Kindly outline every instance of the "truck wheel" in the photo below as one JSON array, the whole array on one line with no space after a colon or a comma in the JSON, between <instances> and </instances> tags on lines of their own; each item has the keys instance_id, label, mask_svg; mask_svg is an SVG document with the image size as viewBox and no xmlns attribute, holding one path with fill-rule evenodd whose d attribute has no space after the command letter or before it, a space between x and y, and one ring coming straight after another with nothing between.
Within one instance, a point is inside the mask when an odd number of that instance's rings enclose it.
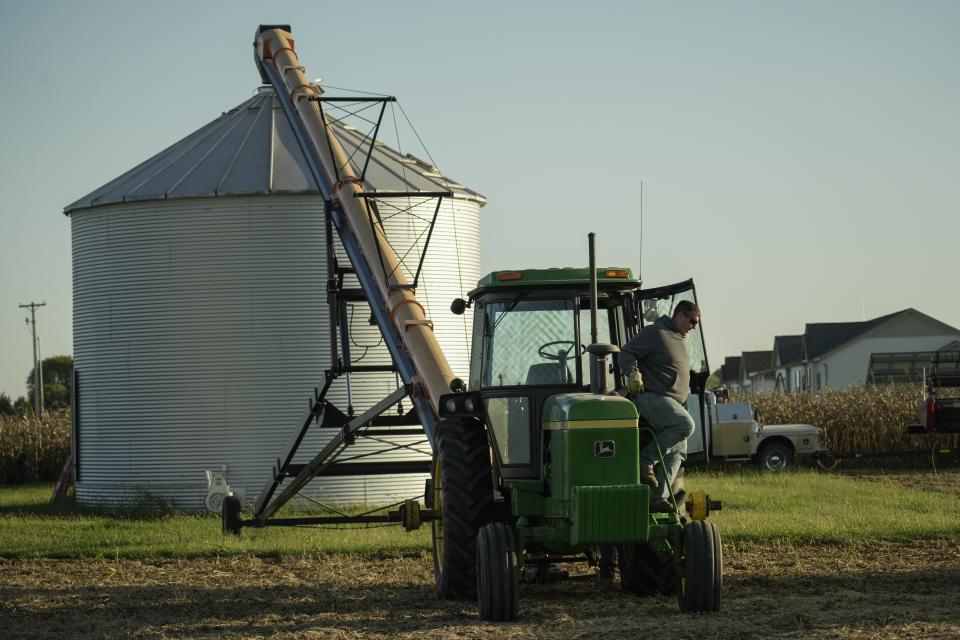
<instances>
[{"instance_id":1,"label":"truck wheel","mask_svg":"<svg viewBox=\"0 0 960 640\"><path fill-rule=\"evenodd\" d=\"M485 430L481 424L475 421L446 420L439 424L439 444L434 457L432 492L432 508L439 517L432 520L433 555L437 593L443 599L473 599L476 593L476 543L478 530L492 520L494 498L489 446Z\"/></svg>"},{"instance_id":2,"label":"truck wheel","mask_svg":"<svg viewBox=\"0 0 960 640\"><path fill-rule=\"evenodd\" d=\"M782 471L794 465L794 450L790 445L777 441L769 442L761 446L757 455L757 464L762 469L772 471Z\"/></svg>"},{"instance_id":3,"label":"truck wheel","mask_svg":"<svg viewBox=\"0 0 960 640\"><path fill-rule=\"evenodd\" d=\"M478 533L476 551L477 577L477 594L479 617L484 620L498 622L516 620L519 608L519 574L518 553L515 536L512 527L502 522L494 522L484 526Z\"/></svg>"},{"instance_id":4,"label":"truck wheel","mask_svg":"<svg viewBox=\"0 0 960 640\"><path fill-rule=\"evenodd\" d=\"M719 611L721 602L722 574L722 551L720 534L710 521L692 521L684 527L684 556L682 574L678 595L680 610L686 612L700 612Z\"/></svg>"},{"instance_id":5,"label":"truck wheel","mask_svg":"<svg viewBox=\"0 0 960 640\"><path fill-rule=\"evenodd\" d=\"M221 507L222 529L223 533L239 536L241 531L241 504L239 498L232 493L223 497Z\"/></svg>"},{"instance_id":6,"label":"truck wheel","mask_svg":"<svg viewBox=\"0 0 960 640\"><path fill-rule=\"evenodd\" d=\"M673 594L677 588L677 570L672 558L661 559L647 543L629 543L618 546L618 556L622 590L633 595L650 596L658 594L669 595Z\"/></svg>"}]
</instances>

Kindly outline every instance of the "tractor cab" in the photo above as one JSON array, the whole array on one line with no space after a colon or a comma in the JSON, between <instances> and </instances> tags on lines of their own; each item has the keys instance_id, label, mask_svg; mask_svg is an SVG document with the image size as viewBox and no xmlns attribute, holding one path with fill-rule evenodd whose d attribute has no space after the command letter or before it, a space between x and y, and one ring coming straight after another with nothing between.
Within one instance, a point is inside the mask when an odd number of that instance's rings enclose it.
<instances>
[{"instance_id":1,"label":"tractor cab","mask_svg":"<svg viewBox=\"0 0 960 640\"><path fill-rule=\"evenodd\" d=\"M489 430L499 473L505 479L539 479L542 464L541 429L560 400L554 396L585 394L598 382L606 389L622 389L624 384L613 352L602 369L592 366L591 343L589 268L564 268L493 272L481 280L466 301L455 301L453 311L462 311L468 304L474 308L472 351L468 388ZM680 299L696 300L692 281L645 291L628 268L597 268L597 344L621 346L641 329L664 314L669 315ZM687 338L691 362L691 387L694 418L703 415L702 390L709 373L699 325ZM702 429L699 444L694 450L703 450ZM616 411L609 405L603 411Z\"/></svg>"}]
</instances>

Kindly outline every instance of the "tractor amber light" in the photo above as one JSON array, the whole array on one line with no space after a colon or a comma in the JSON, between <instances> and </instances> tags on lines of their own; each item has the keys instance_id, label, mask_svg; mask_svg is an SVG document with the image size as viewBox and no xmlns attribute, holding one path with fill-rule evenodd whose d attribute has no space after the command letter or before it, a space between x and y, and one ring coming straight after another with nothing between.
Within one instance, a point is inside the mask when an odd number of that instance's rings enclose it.
<instances>
[{"instance_id":1,"label":"tractor amber light","mask_svg":"<svg viewBox=\"0 0 960 640\"><path fill-rule=\"evenodd\" d=\"M502 272L498 274L498 281L512 281L519 280L523 279L523 273L520 271L510 271L508 272Z\"/></svg>"},{"instance_id":2,"label":"tractor amber light","mask_svg":"<svg viewBox=\"0 0 960 640\"><path fill-rule=\"evenodd\" d=\"M628 278L628 270L624 269L608 269L604 271L604 277L609 278Z\"/></svg>"}]
</instances>

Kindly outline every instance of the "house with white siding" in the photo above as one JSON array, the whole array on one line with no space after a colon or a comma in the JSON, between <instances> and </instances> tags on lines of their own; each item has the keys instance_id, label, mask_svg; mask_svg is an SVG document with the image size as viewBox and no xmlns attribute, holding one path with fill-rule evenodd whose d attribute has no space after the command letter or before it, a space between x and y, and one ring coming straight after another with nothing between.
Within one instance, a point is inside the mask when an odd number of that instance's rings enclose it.
<instances>
[{"instance_id":1,"label":"house with white siding","mask_svg":"<svg viewBox=\"0 0 960 640\"><path fill-rule=\"evenodd\" d=\"M808 324L804 336L805 360L810 392L830 388L840 389L855 386L893 382L920 381L935 351L956 350L960 336L959 330L914 309L910 308L864 322Z\"/></svg>"},{"instance_id":2,"label":"house with white siding","mask_svg":"<svg viewBox=\"0 0 960 640\"><path fill-rule=\"evenodd\" d=\"M921 382L929 369L931 358L935 352L960 352L960 330L914 309L910 308L862 322L807 323L803 335L775 336L773 351L743 352L740 357L735 379L728 379L724 368L724 384L733 390L750 392L813 393L829 388L837 389L875 384Z\"/></svg>"}]
</instances>

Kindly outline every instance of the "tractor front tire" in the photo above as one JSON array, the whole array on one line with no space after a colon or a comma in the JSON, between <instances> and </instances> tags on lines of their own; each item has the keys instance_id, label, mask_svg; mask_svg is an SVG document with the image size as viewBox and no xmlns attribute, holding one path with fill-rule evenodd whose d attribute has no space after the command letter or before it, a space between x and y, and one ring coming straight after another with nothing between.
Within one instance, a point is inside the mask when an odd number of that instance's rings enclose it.
<instances>
[{"instance_id":1,"label":"tractor front tire","mask_svg":"<svg viewBox=\"0 0 960 640\"><path fill-rule=\"evenodd\" d=\"M677 586L677 570L672 558L664 559L657 555L648 543L626 543L618 547L618 555L621 580L621 589L625 592L639 596L670 595L676 592Z\"/></svg>"},{"instance_id":2,"label":"tractor front tire","mask_svg":"<svg viewBox=\"0 0 960 640\"><path fill-rule=\"evenodd\" d=\"M780 472L794 466L794 462L795 456L793 447L785 442L779 441L766 442L761 446L757 454L757 463L760 468L764 470Z\"/></svg>"},{"instance_id":3,"label":"tractor front tire","mask_svg":"<svg viewBox=\"0 0 960 640\"><path fill-rule=\"evenodd\" d=\"M439 424L439 444L434 458L432 490L432 508L438 517L432 521L433 554L437 594L444 599L472 599L476 597L476 551L477 535L481 528L492 520L494 497L489 443L483 425L475 420L446 420Z\"/></svg>"},{"instance_id":4,"label":"tractor front tire","mask_svg":"<svg viewBox=\"0 0 960 640\"><path fill-rule=\"evenodd\" d=\"M684 556L682 576L678 593L680 610L686 612L704 612L719 611L721 602L722 576L722 553L720 533L710 521L691 521L684 528Z\"/></svg>"},{"instance_id":5,"label":"tractor front tire","mask_svg":"<svg viewBox=\"0 0 960 640\"><path fill-rule=\"evenodd\" d=\"M519 581L520 573L516 537L511 526L501 522L493 522L480 529L477 539L476 553L477 575L477 596L479 617L483 620L497 622L516 620L519 609Z\"/></svg>"}]
</instances>

